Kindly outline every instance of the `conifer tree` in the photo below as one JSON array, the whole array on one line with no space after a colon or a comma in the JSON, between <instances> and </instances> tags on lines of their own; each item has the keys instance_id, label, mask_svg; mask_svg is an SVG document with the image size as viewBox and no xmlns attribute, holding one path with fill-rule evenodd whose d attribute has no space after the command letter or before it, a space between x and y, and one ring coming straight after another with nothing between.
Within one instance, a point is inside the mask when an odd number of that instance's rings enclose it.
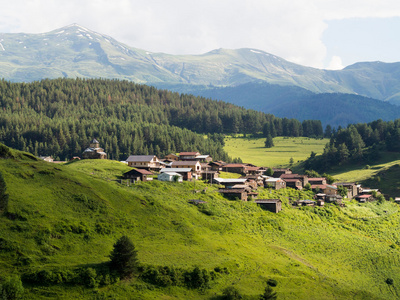
<instances>
[{"instance_id":1,"label":"conifer tree","mask_svg":"<svg viewBox=\"0 0 400 300\"><path fill-rule=\"evenodd\" d=\"M122 278L128 277L135 273L137 269L138 265L137 252L134 245L130 239L126 236L122 236L114 245L113 249L110 255L111 260L110 265L111 270L114 270L118 272Z\"/></svg>"}]
</instances>

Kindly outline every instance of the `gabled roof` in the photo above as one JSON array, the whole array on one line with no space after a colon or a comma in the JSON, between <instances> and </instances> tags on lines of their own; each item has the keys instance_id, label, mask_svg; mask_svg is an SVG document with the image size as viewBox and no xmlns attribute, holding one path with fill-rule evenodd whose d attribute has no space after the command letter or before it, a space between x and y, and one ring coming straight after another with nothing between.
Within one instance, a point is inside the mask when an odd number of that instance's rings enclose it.
<instances>
[{"instance_id":1,"label":"gabled roof","mask_svg":"<svg viewBox=\"0 0 400 300\"><path fill-rule=\"evenodd\" d=\"M227 168L231 168L244 167L248 167L244 164L236 163L237 164L233 163L230 163L232 164L227 164L222 167Z\"/></svg>"},{"instance_id":2,"label":"gabled roof","mask_svg":"<svg viewBox=\"0 0 400 300\"><path fill-rule=\"evenodd\" d=\"M229 178L214 178L214 182L215 181L221 184L240 183L245 183L247 179L246 178L240 179L242 178L237 179Z\"/></svg>"},{"instance_id":3,"label":"gabled roof","mask_svg":"<svg viewBox=\"0 0 400 300\"><path fill-rule=\"evenodd\" d=\"M128 162L151 162L154 157L157 157L154 155L131 155L125 160Z\"/></svg>"},{"instance_id":4,"label":"gabled roof","mask_svg":"<svg viewBox=\"0 0 400 300\"><path fill-rule=\"evenodd\" d=\"M172 167L177 166L195 165L200 164L198 161L173 161L171 165Z\"/></svg>"},{"instance_id":5,"label":"gabled roof","mask_svg":"<svg viewBox=\"0 0 400 300\"><path fill-rule=\"evenodd\" d=\"M180 156L184 155L185 156L196 156L201 154L198 152L180 152L179 155Z\"/></svg>"},{"instance_id":6,"label":"gabled roof","mask_svg":"<svg viewBox=\"0 0 400 300\"><path fill-rule=\"evenodd\" d=\"M174 172L162 172L158 175L167 174L173 176L178 176L182 177L182 175L178 173Z\"/></svg>"},{"instance_id":7,"label":"gabled roof","mask_svg":"<svg viewBox=\"0 0 400 300\"><path fill-rule=\"evenodd\" d=\"M134 174L138 173L144 175L153 175L153 173L144 169L133 169L129 171L124 173L124 175L127 174Z\"/></svg>"},{"instance_id":8,"label":"gabled roof","mask_svg":"<svg viewBox=\"0 0 400 300\"><path fill-rule=\"evenodd\" d=\"M92 144L96 143L100 143L94 138L91 142Z\"/></svg>"},{"instance_id":9,"label":"gabled roof","mask_svg":"<svg viewBox=\"0 0 400 300\"><path fill-rule=\"evenodd\" d=\"M162 168L160 171L160 173L169 172L174 172L185 173L190 172L193 170L190 168Z\"/></svg>"},{"instance_id":10,"label":"gabled roof","mask_svg":"<svg viewBox=\"0 0 400 300\"><path fill-rule=\"evenodd\" d=\"M319 178L308 178L308 181L322 181L327 179L325 177L321 177Z\"/></svg>"},{"instance_id":11,"label":"gabled roof","mask_svg":"<svg viewBox=\"0 0 400 300\"><path fill-rule=\"evenodd\" d=\"M283 202L279 199L257 199L259 200L254 200L255 203L265 204L274 203Z\"/></svg>"},{"instance_id":12,"label":"gabled roof","mask_svg":"<svg viewBox=\"0 0 400 300\"><path fill-rule=\"evenodd\" d=\"M198 155L197 154L196 159L205 159L211 156L209 155Z\"/></svg>"}]
</instances>

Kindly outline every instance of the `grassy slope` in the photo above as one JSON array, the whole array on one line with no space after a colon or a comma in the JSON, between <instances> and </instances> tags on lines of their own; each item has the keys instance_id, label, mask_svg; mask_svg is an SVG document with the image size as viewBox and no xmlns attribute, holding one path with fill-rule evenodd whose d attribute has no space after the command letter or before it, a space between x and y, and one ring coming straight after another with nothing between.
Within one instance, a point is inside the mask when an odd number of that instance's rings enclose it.
<instances>
[{"instance_id":1,"label":"grassy slope","mask_svg":"<svg viewBox=\"0 0 400 300\"><path fill-rule=\"evenodd\" d=\"M313 139L301 137L293 138L277 137L273 139L275 147L269 148L264 147L265 138L248 138L238 137L236 138L230 137L225 138L225 145L224 150L232 157L240 157L244 162L251 163L261 166L276 167L285 167L289 166L289 161L291 157L296 162L303 160L310 156L311 150L318 154L322 153L325 145L328 141L327 139Z\"/></svg>"},{"instance_id":2,"label":"grassy slope","mask_svg":"<svg viewBox=\"0 0 400 300\"><path fill-rule=\"evenodd\" d=\"M265 138L245 138L241 137L237 138L228 137L224 140L226 144L225 149L231 157L241 157L244 162L252 163L258 165L276 167L281 166L288 167L290 158L293 157L295 163L292 168L295 172L300 171L301 167L296 163L305 159L309 156L312 150L318 154L322 153L325 145L328 141L328 139L318 140L300 137L298 138L286 138L280 137L274 138L275 147L265 149L264 144ZM400 184L399 180L400 176L400 153L382 153L382 157L376 162L367 167L365 163L359 164L347 164L333 168L329 173L335 177L338 181L350 181L360 183L367 187L379 188L389 197L400 197Z\"/></svg>"},{"instance_id":3,"label":"grassy slope","mask_svg":"<svg viewBox=\"0 0 400 300\"><path fill-rule=\"evenodd\" d=\"M28 298L42 299L53 298L67 299L86 298L90 299L99 294L116 295L118 299L130 299L134 296L143 299L211 299L228 285L235 284L243 294L252 295L261 294L267 278L275 278L279 283L276 289L280 299L397 299L397 286L400 281L400 237L397 229L400 225L396 204L388 203L379 206L372 204L365 205L349 204L347 208L341 209L335 207L323 208L292 209L287 206L288 197L297 197L297 192L288 189L279 193L262 190L260 197L269 198L282 197L285 209L279 215L263 211L254 204L224 200L213 188L197 182L196 189L208 188L205 193L193 194L194 183L179 184L156 182L142 183L130 187L121 185L113 180L129 167L117 162L87 160L64 165L58 165L32 160L2 160L0 164L10 195L10 210L18 219L12 220L0 216L0 237L18 246L18 251L0 251L0 273L24 272L28 269L49 269L56 267L94 266L108 261L108 255L116 239L123 234L129 235L137 246L140 261L147 264L189 267L197 265L210 270L217 266L228 267L231 274L220 276L205 293L181 288L154 288L137 281L125 281L97 290L85 289L79 286L26 286ZM186 200L194 198L207 201L206 209L213 215L202 214L198 207L188 204ZM83 233L63 232L57 229L66 224L83 227ZM31 258L31 263L29 267L15 266L21 256ZM95 231L96 224L101 224L110 228L111 234L100 234ZM79 195L85 195L92 200L92 208L77 200ZM394 286L388 286L385 282L386 278L394 278Z\"/></svg>"}]
</instances>

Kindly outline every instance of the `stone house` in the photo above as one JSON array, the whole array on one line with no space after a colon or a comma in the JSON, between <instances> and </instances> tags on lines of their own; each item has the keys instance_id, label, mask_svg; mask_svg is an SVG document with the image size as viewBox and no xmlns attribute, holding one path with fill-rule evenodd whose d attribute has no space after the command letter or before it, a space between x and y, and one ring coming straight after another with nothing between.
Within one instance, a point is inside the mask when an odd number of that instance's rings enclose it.
<instances>
[{"instance_id":1,"label":"stone house","mask_svg":"<svg viewBox=\"0 0 400 300\"><path fill-rule=\"evenodd\" d=\"M82 155L82 158L85 159L105 159L107 158L107 154L105 153L103 148L100 148L99 143L96 139L93 139L90 143L88 148L85 149Z\"/></svg>"}]
</instances>

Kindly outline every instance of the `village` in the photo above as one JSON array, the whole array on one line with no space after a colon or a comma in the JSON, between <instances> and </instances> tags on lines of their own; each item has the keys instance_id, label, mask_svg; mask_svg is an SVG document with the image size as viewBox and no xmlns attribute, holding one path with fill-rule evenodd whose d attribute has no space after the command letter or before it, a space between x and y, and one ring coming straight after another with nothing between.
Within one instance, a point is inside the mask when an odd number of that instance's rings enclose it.
<instances>
[{"instance_id":1,"label":"village","mask_svg":"<svg viewBox=\"0 0 400 300\"><path fill-rule=\"evenodd\" d=\"M163 158L159 158L155 155L130 155L124 162L133 169L120 175L127 184L156 180L170 182L176 182L202 180L208 183L218 185L220 193L226 198L232 200L253 201L266 210L276 213L282 210L282 201L278 199L258 199L258 188L268 188L277 190L287 188L292 188L296 190L311 190L314 194L313 199L292 199L291 204L295 206L323 206L327 203L334 203L343 207L343 196L350 200L354 199L361 203L374 201L382 192L378 189L368 188L354 182L330 182L324 177L313 178L303 174L294 174L290 168L273 168L245 163L226 163L222 161L214 161L210 155L193 152L181 152L176 154L172 153L167 155ZM97 140L93 139L82 155L82 159L107 159L107 155ZM240 178L220 178L221 172L239 174ZM52 162L51 157L40 157L44 160ZM339 187L346 192L345 195L339 191ZM400 203L400 198L396 198L395 202ZM80 159L78 156L72 159Z\"/></svg>"}]
</instances>

